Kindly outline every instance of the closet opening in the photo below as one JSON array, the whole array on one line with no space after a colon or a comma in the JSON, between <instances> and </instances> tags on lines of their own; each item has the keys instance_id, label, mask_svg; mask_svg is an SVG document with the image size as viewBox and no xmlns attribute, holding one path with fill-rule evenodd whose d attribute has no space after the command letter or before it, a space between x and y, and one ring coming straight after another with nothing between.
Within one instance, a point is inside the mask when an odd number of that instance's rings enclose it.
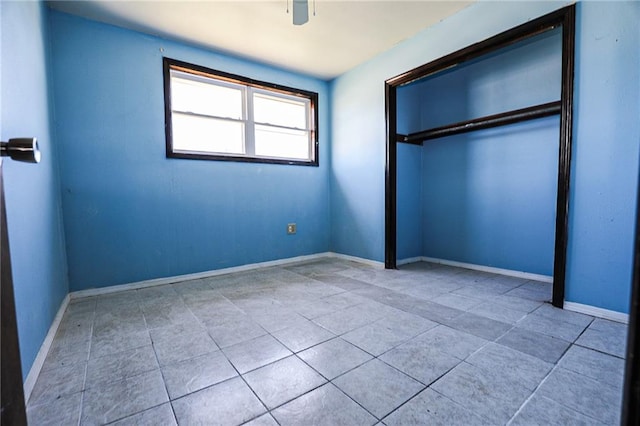
<instances>
[{"instance_id":1,"label":"closet opening","mask_svg":"<svg viewBox=\"0 0 640 426\"><path fill-rule=\"evenodd\" d=\"M396 269L398 260L410 258L436 258L553 277L552 304L562 309L564 301L572 128L575 23L575 8L573 4L387 80L385 86L387 138L385 186L385 268Z\"/></svg>"}]
</instances>

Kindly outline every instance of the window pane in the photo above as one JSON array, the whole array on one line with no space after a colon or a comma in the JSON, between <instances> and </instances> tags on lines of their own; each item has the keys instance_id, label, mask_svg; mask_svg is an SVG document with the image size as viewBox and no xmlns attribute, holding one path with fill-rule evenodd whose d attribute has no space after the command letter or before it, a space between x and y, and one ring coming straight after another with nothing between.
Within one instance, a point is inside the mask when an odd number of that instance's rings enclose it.
<instances>
[{"instance_id":1,"label":"window pane","mask_svg":"<svg viewBox=\"0 0 640 426\"><path fill-rule=\"evenodd\" d=\"M261 156L310 160L309 139L309 132L305 131L298 131L272 127L255 125L255 151L256 155Z\"/></svg>"},{"instance_id":2,"label":"window pane","mask_svg":"<svg viewBox=\"0 0 640 426\"><path fill-rule=\"evenodd\" d=\"M303 101L290 100L280 97L270 96L260 93L254 93L253 101L254 111L254 121L261 123L270 124L303 129L307 129L307 103Z\"/></svg>"},{"instance_id":3,"label":"window pane","mask_svg":"<svg viewBox=\"0 0 640 426\"><path fill-rule=\"evenodd\" d=\"M244 154L244 124L240 122L191 116L174 112L172 121L173 139L173 147L174 151L190 151L210 153L223 153Z\"/></svg>"},{"instance_id":4,"label":"window pane","mask_svg":"<svg viewBox=\"0 0 640 426\"><path fill-rule=\"evenodd\" d=\"M173 111L189 112L226 118L243 119L242 96L242 91L239 89L211 84L173 76L171 79L171 102Z\"/></svg>"}]
</instances>

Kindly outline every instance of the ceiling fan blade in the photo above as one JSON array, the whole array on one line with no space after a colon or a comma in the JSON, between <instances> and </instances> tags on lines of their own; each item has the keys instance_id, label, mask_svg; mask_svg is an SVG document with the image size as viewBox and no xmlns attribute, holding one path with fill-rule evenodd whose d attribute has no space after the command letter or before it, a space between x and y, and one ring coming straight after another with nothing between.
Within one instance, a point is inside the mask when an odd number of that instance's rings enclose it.
<instances>
[{"instance_id":1,"label":"ceiling fan blade","mask_svg":"<svg viewBox=\"0 0 640 426\"><path fill-rule=\"evenodd\" d=\"M292 4L293 8L293 25L300 25L304 24L309 21L308 10L308 0L293 0Z\"/></svg>"}]
</instances>

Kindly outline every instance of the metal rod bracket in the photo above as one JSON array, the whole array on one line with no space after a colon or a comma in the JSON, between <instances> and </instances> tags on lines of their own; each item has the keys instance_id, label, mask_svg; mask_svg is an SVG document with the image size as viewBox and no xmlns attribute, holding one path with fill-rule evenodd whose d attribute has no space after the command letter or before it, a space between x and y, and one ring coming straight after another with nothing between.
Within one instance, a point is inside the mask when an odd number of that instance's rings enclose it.
<instances>
[{"instance_id":1,"label":"metal rod bracket","mask_svg":"<svg viewBox=\"0 0 640 426\"><path fill-rule=\"evenodd\" d=\"M14 160L22 162L35 163L40 163L41 155L36 137L32 137L30 138L13 138L6 142L0 142L0 157L9 157Z\"/></svg>"}]
</instances>

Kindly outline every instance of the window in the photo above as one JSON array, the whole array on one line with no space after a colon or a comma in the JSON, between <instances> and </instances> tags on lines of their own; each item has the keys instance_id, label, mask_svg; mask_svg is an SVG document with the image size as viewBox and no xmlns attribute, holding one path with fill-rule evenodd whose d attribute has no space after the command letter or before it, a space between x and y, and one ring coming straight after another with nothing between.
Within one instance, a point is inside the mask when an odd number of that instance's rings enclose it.
<instances>
[{"instance_id":1,"label":"window","mask_svg":"<svg viewBox=\"0 0 640 426\"><path fill-rule=\"evenodd\" d=\"M317 93L310 92L258 81L170 59L164 57L165 121L167 157L309 165L318 166L317 112Z\"/></svg>"}]
</instances>

